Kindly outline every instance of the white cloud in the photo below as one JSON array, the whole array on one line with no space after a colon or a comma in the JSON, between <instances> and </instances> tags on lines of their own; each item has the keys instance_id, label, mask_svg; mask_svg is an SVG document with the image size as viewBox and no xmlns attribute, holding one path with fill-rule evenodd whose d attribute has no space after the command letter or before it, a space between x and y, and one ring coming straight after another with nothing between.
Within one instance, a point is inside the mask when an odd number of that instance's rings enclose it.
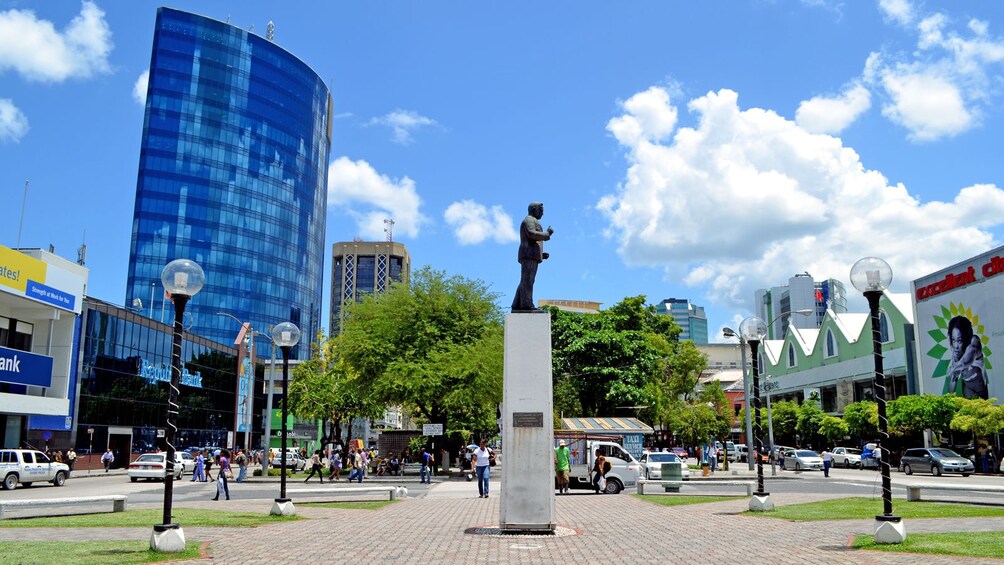
<instances>
[{"instance_id":1,"label":"white cloud","mask_svg":"<svg viewBox=\"0 0 1004 565\"><path fill-rule=\"evenodd\" d=\"M438 125L436 121L430 118L420 115L415 112L402 110L398 109L384 116L372 119L365 125L380 125L388 127L393 131L393 141L403 145L407 145L413 142L412 133L423 127L434 126Z\"/></svg>"},{"instance_id":2,"label":"white cloud","mask_svg":"<svg viewBox=\"0 0 1004 565\"><path fill-rule=\"evenodd\" d=\"M885 258L897 273L894 288L905 290L907 281L987 249L995 243L988 228L1004 223L1004 190L985 184L963 188L950 201L921 203L902 185L891 185L882 172L865 169L857 153L833 136L814 134L772 111L758 108L740 109L736 92L722 89L689 101L688 107L698 120L697 126L678 128L664 144L625 136L629 167L618 190L601 198L597 206L608 222L604 233L618 242L621 256L628 265L663 266L668 276L709 289L708 299L718 304L749 308L755 288L769 287L797 272L808 271L819 279L831 277L847 281L849 267L860 257L873 255ZM624 107L624 114L609 121L608 130L632 117L644 131L645 119Z\"/></svg>"},{"instance_id":3,"label":"white cloud","mask_svg":"<svg viewBox=\"0 0 1004 565\"><path fill-rule=\"evenodd\" d=\"M930 141L945 137L956 135L971 128L976 118L973 111L967 109L961 90L947 78L933 74L915 73L908 70L901 73L893 68L882 73L882 84L891 99L890 103L883 106L882 113L892 121L908 129L910 139L916 141Z\"/></svg>"},{"instance_id":4,"label":"white cloud","mask_svg":"<svg viewBox=\"0 0 1004 565\"><path fill-rule=\"evenodd\" d=\"M14 104L12 100L8 99L0 99L0 142L18 142L28 132L29 128L27 117Z\"/></svg>"},{"instance_id":5,"label":"white cloud","mask_svg":"<svg viewBox=\"0 0 1004 565\"><path fill-rule=\"evenodd\" d=\"M646 91L636 94L622 104L630 113L611 119L607 129L622 143L636 143L644 140L653 142L661 140L673 130L677 121L677 109L669 104L669 93L661 87L652 87Z\"/></svg>"},{"instance_id":6,"label":"white cloud","mask_svg":"<svg viewBox=\"0 0 1004 565\"><path fill-rule=\"evenodd\" d=\"M837 134L854 122L859 116L870 108L871 104L869 90L863 86L858 84L848 88L843 94L835 97L824 97L818 96L801 102L796 112L796 123L804 129L812 133L818 133Z\"/></svg>"},{"instance_id":7,"label":"white cloud","mask_svg":"<svg viewBox=\"0 0 1004 565\"><path fill-rule=\"evenodd\" d=\"M493 205L490 210L485 206L471 200L464 200L450 204L444 214L444 220L453 228L454 233L461 245L469 245L478 244L490 238L499 243L506 243L518 241L519 237L514 229L513 220L499 205Z\"/></svg>"},{"instance_id":8,"label":"white cloud","mask_svg":"<svg viewBox=\"0 0 1004 565\"><path fill-rule=\"evenodd\" d=\"M420 212L421 200L415 188L415 182L409 178L393 179L379 173L365 160L354 161L344 156L333 161L329 168L328 191L328 205L346 213L354 218L360 231L359 235L367 239L382 240L384 236L384 220L389 218L395 220L394 233L416 238L422 225L427 220Z\"/></svg>"},{"instance_id":9,"label":"white cloud","mask_svg":"<svg viewBox=\"0 0 1004 565\"><path fill-rule=\"evenodd\" d=\"M149 68L140 74L134 85L132 95L134 100L139 104L145 106L147 94L147 90L149 81Z\"/></svg>"},{"instance_id":10,"label":"white cloud","mask_svg":"<svg viewBox=\"0 0 1004 565\"><path fill-rule=\"evenodd\" d=\"M914 13L913 8L909 0L879 0L878 4L880 9L886 17L904 26L908 26L913 21Z\"/></svg>"},{"instance_id":11,"label":"white cloud","mask_svg":"<svg viewBox=\"0 0 1004 565\"><path fill-rule=\"evenodd\" d=\"M32 10L8 10L0 13L0 71L12 69L31 81L58 82L71 78L89 77L95 74L110 72L108 56L113 47L110 28L104 18L104 13L94 2L84 1L80 12L60 34L51 21L38 19Z\"/></svg>"},{"instance_id":12,"label":"white cloud","mask_svg":"<svg viewBox=\"0 0 1004 565\"><path fill-rule=\"evenodd\" d=\"M1004 62L1004 41L990 36L988 23L971 18L964 27L953 25L952 19L943 13L918 14L912 5L905 1L883 0L879 4L888 17L904 25L916 23L913 28L917 37L917 50L907 53L870 54L861 77L865 84L884 94L883 114L895 123L907 129L909 139L916 141L931 141L960 134L980 124L980 117L999 97L997 85L1004 79L999 64Z\"/></svg>"}]
</instances>

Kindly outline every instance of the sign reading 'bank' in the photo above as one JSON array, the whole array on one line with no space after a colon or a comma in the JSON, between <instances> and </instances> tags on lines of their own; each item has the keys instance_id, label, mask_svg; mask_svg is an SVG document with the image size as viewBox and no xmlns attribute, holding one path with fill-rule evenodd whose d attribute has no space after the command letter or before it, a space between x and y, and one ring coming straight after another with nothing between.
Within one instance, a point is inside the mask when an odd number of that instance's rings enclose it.
<instances>
[{"instance_id":1,"label":"sign reading 'bank'","mask_svg":"<svg viewBox=\"0 0 1004 565\"><path fill-rule=\"evenodd\" d=\"M53 364L53 359L50 357L17 350L0 347L0 382L23 385L46 387L51 387Z\"/></svg>"}]
</instances>

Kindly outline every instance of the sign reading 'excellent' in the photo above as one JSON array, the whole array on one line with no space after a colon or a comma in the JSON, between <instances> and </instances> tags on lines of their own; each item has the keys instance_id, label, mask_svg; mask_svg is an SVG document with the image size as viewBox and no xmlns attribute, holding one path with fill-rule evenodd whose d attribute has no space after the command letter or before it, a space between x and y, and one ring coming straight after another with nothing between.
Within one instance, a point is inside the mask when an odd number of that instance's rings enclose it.
<instances>
[{"instance_id":1,"label":"sign reading 'excellent'","mask_svg":"<svg viewBox=\"0 0 1004 565\"><path fill-rule=\"evenodd\" d=\"M0 347L0 382L31 386L50 387L52 379L53 361L51 357L31 353L23 351Z\"/></svg>"}]
</instances>

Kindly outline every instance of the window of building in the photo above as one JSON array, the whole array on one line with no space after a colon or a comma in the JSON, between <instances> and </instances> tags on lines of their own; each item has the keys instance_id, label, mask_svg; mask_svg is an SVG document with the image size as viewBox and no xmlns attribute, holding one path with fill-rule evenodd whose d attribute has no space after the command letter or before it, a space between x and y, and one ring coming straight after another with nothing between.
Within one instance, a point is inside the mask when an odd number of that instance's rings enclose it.
<instances>
[{"instance_id":1,"label":"window of building","mask_svg":"<svg viewBox=\"0 0 1004 565\"><path fill-rule=\"evenodd\" d=\"M893 341L894 337L892 334L891 326L887 314L883 311L879 311L879 325L880 343L888 343Z\"/></svg>"},{"instance_id":2,"label":"window of building","mask_svg":"<svg viewBox=\"0 0 1004 565\"><path fill-rule=\"evenodd\" d=\"M837 349L835 337L832 331L828 329L826 333L825 352L825 358L835 357L838 354Z\"/></svg>"},{"instance_id":3,"label":"window of building","mask_svg":"<svg viewBox=\"0 0 1004 565\"><path fill-rule=\"evenodd\" d=\"M787 365L789 368L797 366L797 360L793 344L789 344L787 351L788 363Z\"/></svg>"}]
</instances>

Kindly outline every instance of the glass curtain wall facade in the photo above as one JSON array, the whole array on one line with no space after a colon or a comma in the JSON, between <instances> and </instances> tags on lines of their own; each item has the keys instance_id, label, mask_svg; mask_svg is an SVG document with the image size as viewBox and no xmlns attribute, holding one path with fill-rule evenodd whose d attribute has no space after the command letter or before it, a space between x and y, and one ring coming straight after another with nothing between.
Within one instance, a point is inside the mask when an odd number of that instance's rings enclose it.
<instances>
[{"instance_id":1,"label":"glass curtain wall facade","mask_svg":"<svg viewBox=\"0 0 1004 565\"><path fill-rule=\"evenodd\" d=\"M92 298L86 300L80 350L80 385L77 400L77 434L75 448L83 454L90 450L99 454L109 447L116 451L116 464L127 464L131 454L167 448L163 437L158 437L158 431L165 428L171 362L172 326L154 321L136 313ZM228 432L234 432L237 388L237 350L186 332L183 338L182 355L183 370L179 389L178 448L228 446ZM264 372L260 365L256 371L252 447L257 447L261 440L263 425L262 417ZM235 439L235 444L243 446L245 434L239 433Z\"/></svg>"},{"instance_id":2,"label":"glass curtain wall facade","mask_svg":"<svg viewBox=\"0 0 1004 565\"><path fill-rule=\"evenodd\" d=\"M170 324L173 308L164 305L159 273L169 261L183 257L199 262L206 274L206 285L188 306L190 332L223 343L233 343L239 328L233 320L216 314L224 311L264 332L273 324L291 320L309 337L320 329L322 299L327 170L331 143L331 99L329 90L318 75L299 59L266 39L225 23L169 8L158 9L143 129L125 304L153 299L145 308L147 316ZM311 339L303 339L292 357L309 358Z\"/></svg>"}]
</instances>

